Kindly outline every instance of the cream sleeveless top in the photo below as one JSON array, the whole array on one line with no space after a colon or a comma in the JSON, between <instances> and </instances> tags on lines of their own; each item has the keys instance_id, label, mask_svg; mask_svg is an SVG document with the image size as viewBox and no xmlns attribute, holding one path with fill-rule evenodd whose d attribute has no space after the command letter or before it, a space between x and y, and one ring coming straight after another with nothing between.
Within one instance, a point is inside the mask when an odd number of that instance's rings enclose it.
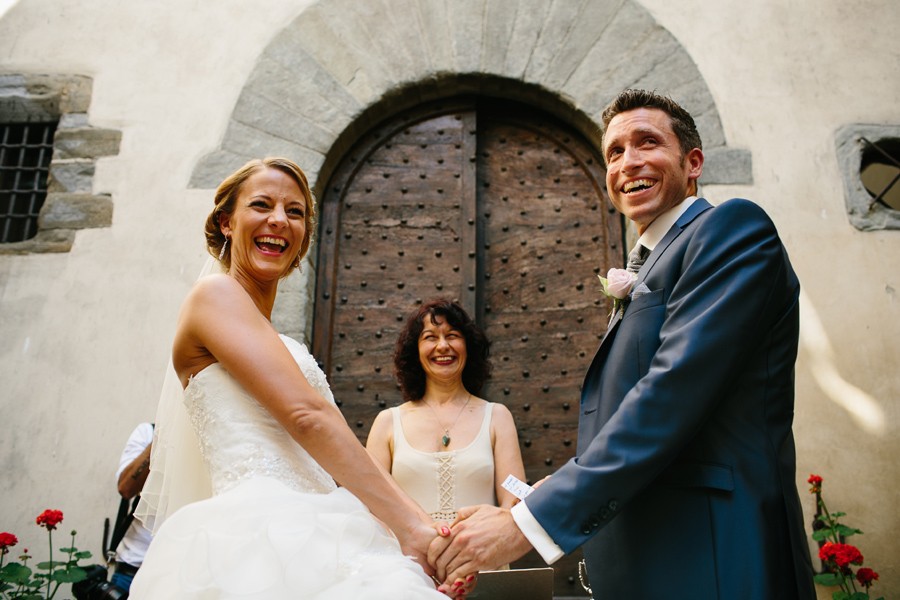
<instances>
[{"instance_id":1,"label":"cream sleeveless top","mask_svg":"<svg viewBox=\"0 0 900 600\"><path fill-rule=\"evenodd\" d=\"M424 452L411 447L402 430L399 407L392 407L394 447L391 472L393 477L405 492L436 520L454 521L459 507L483 504L497 505L494 483L494 464L490 428L493 402L485 404L485 415L480 429L474 441L463 449L441 452Z\"/></svg>"}]
</instances>

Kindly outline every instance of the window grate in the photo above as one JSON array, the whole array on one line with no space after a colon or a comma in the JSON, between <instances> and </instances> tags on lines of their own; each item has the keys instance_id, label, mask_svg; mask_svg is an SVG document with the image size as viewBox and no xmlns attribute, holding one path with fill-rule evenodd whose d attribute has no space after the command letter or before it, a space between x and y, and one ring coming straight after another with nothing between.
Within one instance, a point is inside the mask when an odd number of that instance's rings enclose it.
<instances>
[{"instance_id":1,"label":"window grate","mask_svg":"<svg viewBox=\"0 0 900 600\"><path fill-rule=\"evenodd\" d=\"M47 123L12 123L0 124L0 243L18 242L32 238L37 234L39 213L47 195L47 184L53 148L53 139L57 122Z\"/></svg>"},{"instance_id":2,"label":"window grate","mask_svg":"<svg viewBox=\"0 0 900 600\"><path fill-rule=\"evenodd\" d=\"M889 178L880 192L876 194L873 190L869 190L874 197L869 206L869 212L872 212L876 203L880 203L888 208L895 208L886 201L886 197L897 182L900 181L900 161L888 151L888 148L871 141L862 135L859 140L877 152L878 158L873 158L863 162L874 163L878 163L892 166L894 170L898 170L895 175Z\"/></svg>"}]
</instances>

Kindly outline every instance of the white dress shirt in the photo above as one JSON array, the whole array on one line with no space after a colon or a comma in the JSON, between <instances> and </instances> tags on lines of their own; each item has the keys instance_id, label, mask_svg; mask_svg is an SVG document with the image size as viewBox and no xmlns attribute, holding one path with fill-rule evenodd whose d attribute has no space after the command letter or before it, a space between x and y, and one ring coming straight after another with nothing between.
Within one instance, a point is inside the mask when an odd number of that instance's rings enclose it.
<instances>
[{"instance_id":1,"label":"white dress shirt","mask_svg":"<svg viewBox=\"0 0 900 600\"><path fill-rule=\"evenodd\" d=\"M129 526L117 549L117 560L135 567L141 566L149 545L152 540L152 534L142 526L141 522L135 518ZM119 467L116 474L116 483L124 470L136 459L153 440L154 429L150 423L141 423L131 434L121 455Z\"/></svg>"},{"instance_id":2,"label":"white dress shirt","mask_svg":"<svg viewBox=\"0 0 900 600\"><path fill-rule=\"evenodd\" d=\"M518 527L549 566L558 560L565 554L532 514L524 501L517 504L511 509L511 513ZM691 195L682 202L660 215L653 221L639 238L638 243L646 247L652 251L675 223L698 198Z\"/></svg>"}]
</instances>

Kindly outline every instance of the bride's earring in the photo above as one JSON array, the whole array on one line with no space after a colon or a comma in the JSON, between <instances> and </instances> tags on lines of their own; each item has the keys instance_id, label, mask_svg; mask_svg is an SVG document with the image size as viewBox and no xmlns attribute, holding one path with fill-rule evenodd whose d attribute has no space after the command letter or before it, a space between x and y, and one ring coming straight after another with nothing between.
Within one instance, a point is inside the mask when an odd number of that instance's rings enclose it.
<instances>
[{"instance_id":1,"label":"bride's earring","mask_svg":"<svg viewBox=\"0 0 900 600\"><path fill-rule=\"evenodd\" d=\"M222 247L220 253L217 259L221 262L222 261L225 254L229 239L231 238L227 237L226 236L225 242Z\"/></svg>"}]
</instances>

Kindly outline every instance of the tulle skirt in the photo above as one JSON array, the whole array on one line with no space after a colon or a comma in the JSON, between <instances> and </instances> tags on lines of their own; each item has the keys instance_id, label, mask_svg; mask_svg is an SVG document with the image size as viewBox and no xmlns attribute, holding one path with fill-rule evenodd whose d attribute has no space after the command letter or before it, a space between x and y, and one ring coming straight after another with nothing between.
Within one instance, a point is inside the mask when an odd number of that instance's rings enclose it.
<instances>
[{"instance_id":1,"label":"tulle skirt","mask_svg":"<svg viewBox=\"0 0 900 600\"><path fill-rule=\"evenodd\" d=\"M259 477L244 482L218 496L185 506L168 519L159 530L132 585L130 596L133 600L211 600L215 599L276 600L318 599L324 600L391 599L444 599L418 564L403 556L399 544L374 520L365 506L347 490L340 488L329 494L313 494L294 491L275 479Z\"/></svg>"}]
</instances>

